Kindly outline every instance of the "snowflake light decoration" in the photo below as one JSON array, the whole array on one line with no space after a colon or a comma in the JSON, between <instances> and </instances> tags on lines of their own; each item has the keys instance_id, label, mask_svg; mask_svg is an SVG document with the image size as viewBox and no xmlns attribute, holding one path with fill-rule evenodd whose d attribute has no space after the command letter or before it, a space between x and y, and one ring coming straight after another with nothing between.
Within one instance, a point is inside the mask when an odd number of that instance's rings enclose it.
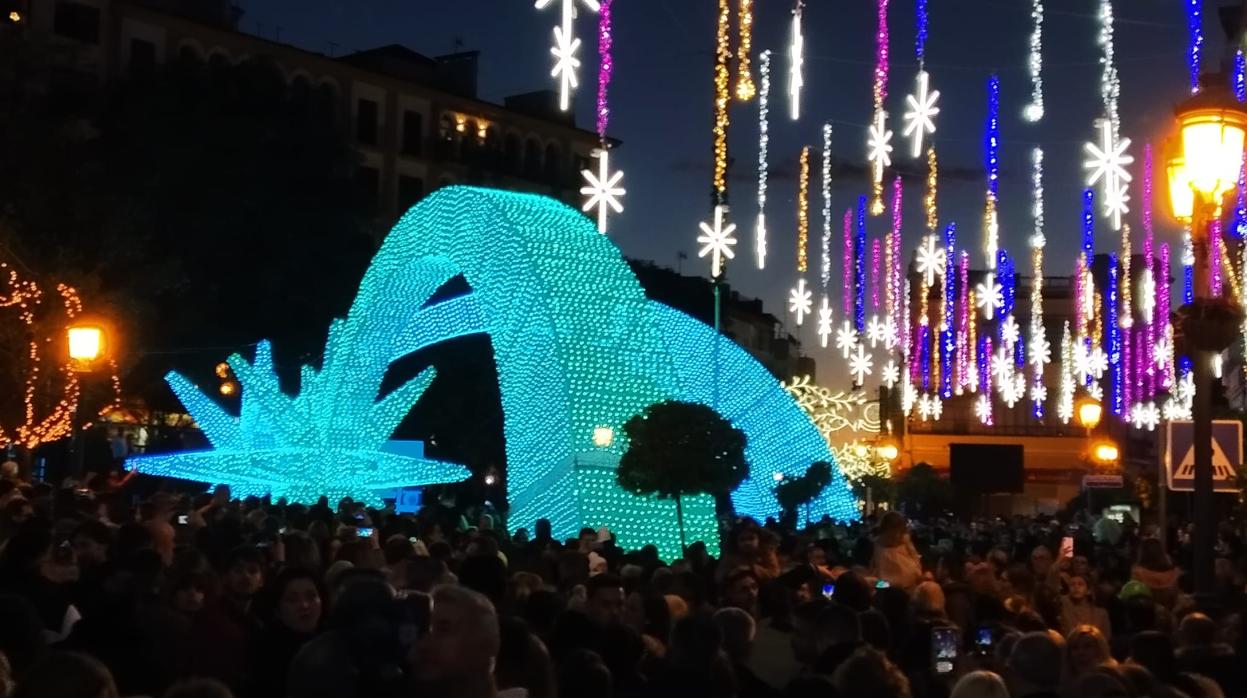
<instances>
[{"instance_id":1,"label":"snowflake light decoration","mask_svg":"<svg viewBox=\"0 0 1247 698\"><path fill-rule=\"evenodd\" d=\"M975 403L974 409L976 417L984 424L990 424L992 420L992 405L989 397L985 394L980 394Z\"/></svg>"},{"instance_id":2,"label":"snowflake light decoration","mask_svg":"<svg viewBox=\"0 0 1247 698\"><path fill-rule=\"evenodd\" d=\"M1132 407L1130 413L1130 418L1135 429L1146 429L1153 432L1161 420L1161 413L1159 408L1152 402L1145 403L1135 403Z\"/></svg>"},{"instance_id":3,"label":"snowflake light decoration","mask_svg":"<svg viewBox=\"0 0 1247 698\"><path fill-rule=\"evenodd\" d=\"M917 251L916 260L916 270L923 277L925 285L929 287L933 285L937 276L942 276L945 272L947 261L946 251L938 246L933 235L926 235Z\"/></svg>"},{"instance_id":4,"label":"snowflake light decoration","mask_svg":"<svg viewBox=\"0 0 1247 698\"><path fill-rule=\"evenodd\" d=\"M920 417L924 422L930 420L935 409L933 403L938 403L938 399L928 394L923 393L917 400L917 410Z\"/></svg>"},{"instance_id":5,"label":"snowflake light decoration","mask_svg":"<svg viewBox=\"0 0 1247 698\"><path fill-rule=\"evenodd\" d=\"M1139 308L1145 318L1149 318L1153 316L1156 304L1157 285L1150 269L1145 269L1140 287L1139 300Z\"/></svg>"},{"instance_id":6,"label":"snowflake light decoration","mask_svg":"<svg viewBox=\"0 0 1247 698\"><path fill-rule=\"evenodd\" d=\"M1108 369L1109 364L1107 355L1101 347L1097 346L1093 348L1088 356L1088 362L1090 370L1096 380L1100 380Z\"/></svg>"},{"instance_id":7,"label":"snowflake light decoration","mask_svg":"<svg viewBox=\"0 0 1247 698\"><path fill-rule=\"evenodd\" d=\"M879 343L885 341L887 336L887 328L885 323L881 321L877 315L872 315L866 329L867 337L870 342L872 348L877 347Z\"/></svg>"},{"instance_id":8,"label":"snowflake light decoration","mask_svg":"<svg viewBox=\"0 0 1247 698\"><path fill-rule=\"evenodd\" d=\"M1051 362L1051 344L1042 333L1031 338L1029 342L1029 363L1037 368L1042 368L1043 365Z\"/></svg>"},{"instance_id":9,"label":"snowflake light decoration","mask_svg":"<svg viewBox=\"0 0 1247 698\"><path fill-rule=\"evenodd\" d=\"M1190 408L1183 404L1182 401L1175 397L1170 397L1165 402L1162 409L1163 419L1171 421L1176 420L1187 420L1191 419L1191 412Z\"/></svg>"},{"instance_id":10,"label":"snowflake light decoration","mask_svg":"<svg viewBox=\"0 0 1247 698\"><path fill-rule=\"evenodd\" d=\"M1170 355L1170 348L1166 339L1162 337L1156 340L1153 349L1153 361L1158 369L1164 369L1168 363Z\"/></svg>"},{"instance_id":11,"label":"snowflake light decoration","mask_svg":"<svg viewBox=\"0 0 1247 698\"><path fill-rule=\"evenodd\" d=\"M1011 378L1002 382L999 387L1000 397L1007 407L1011 408L1017 403L1020 398L1026 396L1024 391L1019 395L1015 381Z\"/></svg>"},{"instance_id":12,"label":"snowflake light decoration","mask_svg":"<svg viewBox=\"0 0 1247 698\"><path fill-rule=\"evenodd\" d=\"M1033 402L1037 404L1043 404L1047 399L1047 388L1041 383L1037 383L1032 386L1030 393L1030 397Z\"/></svg>"},{"instance_id":13,"label":"snowflake light decoration","mask_svg":"<svg viewBox=\"0 0 1247 698\"><path fill-rule=\"evenodd\" d=\"M575 55L581 44L580 39L574 36L573 24L576 14L576 0L560 0L561 10L561 24L554 28L555 45L549 50L556 60L551 76L560 79L560 109L566 112L570 106L570 92L578 86L576 71L580 66L580 61ZM592 11L597 12L601 9L598 0L579 0ZM555 0L536 0L535 7L541 11Z\"/></svg>"},{"instance_id":14,"label":"snowflake light decoration","mask_svg":"<svg viewBox=\"0 0 1247 698\"><path fill-rule=\"evenodd\" d=\"M622 213L623 209L619 199L626 194L626 190L619 185L624 173L620 170L610 174L609 165L609 150L602 148L594 151L599 163L598 174L586 169L581 173L586 182L585 186L580 189L580 193L589 197L582 207L582 211L588 212L590 209L597 208L597 223L599 233L606 234L606 229L608 211L613 209L617 213Z\"/></svg>"},{"instance_id":15,"label":"snowflake light decoration","mask_svg":"<svg viewBox=\"0 0 1247 698\"><path fill-rule=\"evenodd\" d=\"M890 390L900 379L900 371L894 360L890 360L882 369L880 375L882 384Z\"/></svg>"},{"instance_id":16,"label":"snowflake light decoration","mask_svg":"<svg viewBox=\"0 0 1247 698\"><path fill-rule=\"evenodd\" d=\"M932 420L939 420L941 417L943 408L942 401L938 395L932 394L930 397L930 412Z\"/></svg>"},{"instance_id":17,"label":"snowflake light decoration","mask_svg":"<svg viewBox=\"0 0 1247 698\"><path fill-rule=\"evenodd\" d=\"M854 326L850 320L845 320L837 331L835 342L836 348L842 352L842 357L847 359L852 351L858 345L858 336Z\"/></svg>"},{"instance_id":18,"label":"snowflake light decoration","mask_svg":"<svg viewBox=\"0 0 1247 698\"><path fill-rule=\"evenodd\" d=\"M801 91L804 85L803 67L804 63L804 38L802 28L802 2L798 3L792 14L791 37L789 48L789 81L790 113L793 120L799 119Z\"/></svg>"},{"instance_id":19,"label":"snowflake light decoration","mask_svg":"<svg viewBox=\"0 0 1247 698\"><path fill-rule=\"evenodd\" d=\"M1013 368L1012 358L1004 347L1000 347L992 356L990 360L990 368L992 375L1002 390L1006 383L1011 383L1011 379Z\"/></svg>"},{"instance_id":20,"label":"snowflake light decoration","mask_svg":"<svg viewBox=\"0 0 1247 698\"><path fill-rule=\"evenodd\" d=\"M1081 341L1075 341L1073 344L1073 371L1077 374L1079 383L1086 383L1089 379L1093 372L1091 364L1091 359L1089 351Z\"/></svg>"},{"instance_id":21,"label":"snowflake light decoration","mask_svg":"<svg viewBox=\"0 0 1247 698\"><path fill-rule=\"evenodd\" d=\"M884 319L885 339L885 346L890 351L896 347L900 340L896 322L890 315Z\"/></svg>"},{"instance_id":22,"label":"snowflake light decoration","mask_svg":"<svg viewBox=\"0 0 1247 698\"><path fill-rule=\"evenodd\" d=\"M827 348L829 343L829 338L833 332L832 309L830 305L828 296L824 295L820 306L818 310L818 316L817 333L820 339L820 344L822 348Z\"/></svg>"},{"instance_id":23,"label":"snowflake light decoration","mask_svg":"<svg viewBox=\"0 0 1247 698\"><path fill-rule=\"evenodd\" d=\"M1100 180L1104 180L1105 215L1112 218L1114 231L1120 228L1120 208L1124 210L1126 198L1125 193L1125 184L1133 180L1126 167L1134 162L1134 158L1126 152L1131 142L1129 138L1116 139L1111 121L1107 119L1101 119L1096 123L1101 132L1099 144L1089 142L1083 145L1089 158L1084 163L1084 168L1089 170L1087 186L1095 186Z\"/></svg>"},{"instance_id":24,"label":"snowflake light decoration","mask_svg":"<svg viewBox=\"0 0 1247 698\"><path fill-rule=\"evenodd\" d=\"M1008 347L1015 347L1021 336L1021 330L1013 315L1008 315L1000 327L1001 338Z\"/></svg>"},{"instance_id":25,"label":"snowflake light decoration","mask_svg":"<svg viewBox=\"0 0 1247 698\"><path fill-rule=\"evenodd\" d=\"M789 311L796 315L796 325L803 325L805 315L810 314L812 310L812 292L806 288L805 278L800 278L795 288L791 289L789 297Z\"/></svg>"},{"instance_id":26,"label":"snowflake light decoration","mask_svg":"<svg viewBox=\"0 0 1247 698\"><path fill-rule=\"evenodd\" d=\"M906 415L910 415L918 401L918 396L915 387L910 380L908 373L903 376L902 387L902 412Z\"/></svg>"},{"instance_id":27,"label":"snowflake light decoration","mask_svg":"<svg viewBox=\"0 0 1247 698\"><path fill-rule=\"evenodd\" d=\"M867 158L872 164L875 181L881 181L885 168L891 165L891 154L893 147L890 142L893 135L892 131L886 128L886 113L881 109L876 111L873 123L869 128Z\"/></svg>"},{"instance_id":28,"label":"snowflake light decoration","mask_svg":"<svg viewBox=\"0 0 1247 698\"><path fill-rule=\"evenodd\" d=\"M712 277L716 278L721 275L724 260L734 259L734 252L733 248L737 243L737 239L732 236L736 227L735 223L724 226L724 220L725 206L719 205L714 207L713 227L704 222L699 224L703 234L697 238L697 242L703 245L698 257L712 256Z\"/></svg>"},{"instance_id":29,"label":"snowflake light decoration","mask_svg":"<svg viewBox=\"0 0 1247 698\"><path fill-rule=\"evenodd\" d=\"M1103 387L1097 382L1094 382L1088 386L1088 393L1092 399L1102 402L1104 397Z\"/></svg>"},{"instance_id":30,"label":"snowflake light decoration","mask_svg":"<svg viewBox=\"0 0 1247 698\"><path fill-rule=\"evenodd\" d=\"M975 286L975 303L977 307L982 308L984 316L987 320L992 320L996 309L1004 306L1003 288L995 279L993 274L989 273L984 281Z\"/></svg>"},{"instance_id":31,"label":"snowflake light decoration","mask_svg":"<svg viewBox=\"0 0 1247 698\"><path fill-rule=\"evenodd\" d=\"M849 360L849 372L854 378L854 382L859 385L864 384L865 377L872 374L873 358L866 350L864 346L858 345Z\"/></svg>"},{"instance_id":32,"label":"snowflake light decoration","mask_svg":"<svg viewBox=\"0 0 1247 698\"><path fill-rule=\"evenodd\" d=\"M917 87L916 94L906 95L907 108L903 116L904 123L903 136L911 139L912 149L912 157L917 158L921 154L924 134L928 133L933 134L936 130L933 119L941 110L937 105L940 94L939 90L929 90L929 74L924 70L919 70L917 77Z\"/></svg>"}]
</instances>

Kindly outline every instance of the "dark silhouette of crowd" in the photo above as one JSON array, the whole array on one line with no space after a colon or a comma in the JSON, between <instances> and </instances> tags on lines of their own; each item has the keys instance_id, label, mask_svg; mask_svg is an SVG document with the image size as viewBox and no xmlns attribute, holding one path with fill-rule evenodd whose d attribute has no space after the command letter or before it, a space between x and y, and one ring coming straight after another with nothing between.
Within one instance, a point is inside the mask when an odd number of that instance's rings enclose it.
<instances>
[{"instance_id":1,"label":"dark silhouette of crowd","mask_svg":"<svg viewBox=\"0 0 1247 698\"><path fill-rule=\"evenodd\" d=\"M75 488L0 479L0 698L160 696L171 698L372 698L442 696L454 698L781 698L1045 698L1049 697L1204 698L1247 695L1243 543L1232 523L1222 525L1215 597L1189 594L1187 528L1149 531L1127 520L1031 518L911 521L892 511L849 525L826 522L801 533L747 520L724 522L723 551L696 541L679 560L663 561L653 546L623 551L607 529L583 529L574 540L554 539L548 521L508 534L492 514L465 515L438 502L403 516L347 500L306 505L232 498L226 486L201 496L158 491L139 498L126 481Z\"/></svg>"}]
</instances>

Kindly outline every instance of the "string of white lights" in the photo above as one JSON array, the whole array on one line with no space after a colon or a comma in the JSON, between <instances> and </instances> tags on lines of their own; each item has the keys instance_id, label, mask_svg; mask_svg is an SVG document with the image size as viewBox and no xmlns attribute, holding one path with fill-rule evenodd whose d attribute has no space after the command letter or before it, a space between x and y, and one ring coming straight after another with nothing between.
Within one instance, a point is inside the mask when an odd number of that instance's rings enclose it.
<instances>
[{"instance_id":1,"label":"string of white lights","mask_svg":"<svg viewBox=\"0 0 1247 698\"><path fill-rule=\"evenodd\" d=\"M764 50L759 57L760 90L758 94L759 104L758 184L757 189L758 213L755 228L755 252L758 269L764 269L767 252L767 234L765 216L768 176L769 112L770 76L771 54L770 50Z\"/></svg>"},{"instance_id":2,"label":"string of white lights","mask_svg":"<svg viewBox=\"0 0 1247 698\"><path fill-rule=\"evenodd\" d=\"M822 178L821 182L823 227L821 245L821 283L824 293L828 290L832 266L831 258L832 228L831 188L832 182L831 166L832 150L832 124L828 121L823 127Z\"/></svg>"},{"instance_id":3,"label":"string of white lights","mask_svg":"<svg viewBox=\"0 0 1247 698\"><path fill-rule=\"evenodd\" d=\"M1031 82L1031 101L1025 108L1023 114L1025 120L1032 123L1041 120L1044 114L1044 108L1042 70L1043 66L1042 53L1042 33L1044 17L1044 11L1043 0L1032 0L1032 32L1030 36L1028 66Z\"/></svg>"}]
</instances>

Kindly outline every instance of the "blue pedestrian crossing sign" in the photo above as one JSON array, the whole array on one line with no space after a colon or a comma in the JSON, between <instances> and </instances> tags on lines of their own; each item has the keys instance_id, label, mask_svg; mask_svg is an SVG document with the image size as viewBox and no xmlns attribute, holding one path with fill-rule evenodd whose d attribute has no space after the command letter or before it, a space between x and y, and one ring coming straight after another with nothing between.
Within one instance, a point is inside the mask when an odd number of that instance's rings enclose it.
<instances>
[{"instance_id":1,"label":"blue pedestrian crossing sign","mask_svg":"<svg viewBox=\"0 0 1247 698\"><path fill-rule=\"evenodd\" d=\"M1214 492L1239 492L1237 472L1242 465L1243 446L1242 441L1242 423L1234 420L1214 420L1212 424L1212 463ZM1169 421L1168 426L1168 447L1165 454L1165 460L1169 489L1173 491L1194 491L1194 429L1192 421Z\"/></svg>"}]
</instances>

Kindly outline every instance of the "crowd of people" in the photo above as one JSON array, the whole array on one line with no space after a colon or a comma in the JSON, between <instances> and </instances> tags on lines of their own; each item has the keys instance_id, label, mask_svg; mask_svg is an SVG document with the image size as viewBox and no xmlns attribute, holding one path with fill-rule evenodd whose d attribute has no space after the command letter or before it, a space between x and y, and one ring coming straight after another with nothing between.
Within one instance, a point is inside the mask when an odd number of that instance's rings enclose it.
<instances>
[{"instance_id":1,"label":"crowd of people","mask_svg":"<svg viewBox=\"0 0 1247 698\"><path fill-rule=\"evenodd\" d=\"M509 535L492 516L466 517L437 503L403 516L347 500L306 505L232 498L226 486L196 497L160 491L139 499L124 479L63 488L0 478L0 698L162 696L173 698L585 697L852 698L1230 697L1247 695L1247 644L1242 543L1232 524L1222 526L1216 597L1189 595L1185 530L1152 531L1106 518L1058 521L1044 517L910 522L895 511L852 524L825 523L799 533L747 520L725 522L722 554L702 541L688 546L683 560L663 561L654 547L620 550L609 530L583 529L574 540L555 540L545 520Z\"/></svg>"}]
</instances>

